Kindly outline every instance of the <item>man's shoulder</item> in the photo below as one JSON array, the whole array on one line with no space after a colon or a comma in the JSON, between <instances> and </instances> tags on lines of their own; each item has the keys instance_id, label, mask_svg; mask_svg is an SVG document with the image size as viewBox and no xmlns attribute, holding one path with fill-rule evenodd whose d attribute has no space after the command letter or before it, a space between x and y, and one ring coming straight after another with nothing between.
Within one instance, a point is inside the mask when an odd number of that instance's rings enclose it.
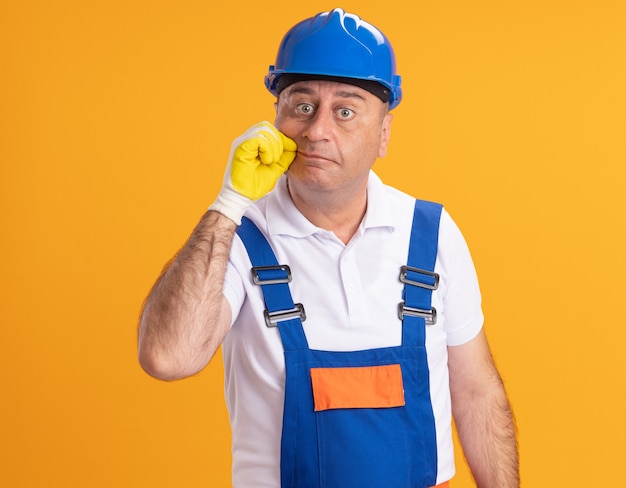
<instances>
[{"instance_id":1,"label":"man's shoulder","mask_svg":"<svg viewBox=\"0 0 626 488\"><path fill-rule=\"evenodd\" d=\"M422 202L440 205L440 203L422 197L416 191L415 193L406 191L398 187L383 181L377 174L372 171L370 177L369 189L370 191L374 190L379 192L387 198L394 200L398 203L402 203L408 205L414 205L416 200Z\"/></svg>"},{"instance_id":2,"label":"man's shoulder","mask_svg":"<svg viewBox=\"0 0 626 488\"><path fill-rule=\"evenodd\" d=\"M383 184L382 187L382 193L392 206L396 208L399 206L405 206L412 209L416 206L423 208L443 208L443 204L437 201L416 196L391 185Z\"/></svg>"}]
</instances>

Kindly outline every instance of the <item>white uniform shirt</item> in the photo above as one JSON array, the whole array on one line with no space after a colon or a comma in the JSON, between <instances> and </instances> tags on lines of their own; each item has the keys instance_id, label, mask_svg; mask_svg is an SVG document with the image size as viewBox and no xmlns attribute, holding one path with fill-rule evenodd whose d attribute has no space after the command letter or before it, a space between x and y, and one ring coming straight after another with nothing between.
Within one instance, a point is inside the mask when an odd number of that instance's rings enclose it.
<instances>
[{"instance_id":1,"label":"white uniform shirt","mask_svg":"<svg viewBox=\"0 0 626 488\"><path fill-rule=\"evenodd\" d=\"M280 264L289 264L293 277L290 287L294 303L303 303L307 317L303 324L310 349L348 351L401 345L401 322L396 314L404 286L399 280L400 266L406 265L415 198L385 185L372 171L368 185L368 206L366 214L353 239L346 246L331 232L316 227L296 209L289 195L285 177L281 178L273 191L250 208L247 213L268 239ZM263 317L264 303L260 287L252 283L250 260L240 239L235 237L228 267L224 292L232 308L233 324L223 344L225 371L225 391L233 438L233 486L239 488L280 487L280 450L285 378L283 350L278 328L267 328ZM437 324L427 327L426 343L430 375L431 395L436 426L438 450L438 484L454 476L454 469L447 362L447 346L461 345L478 335L483 323L480 292L473 263L462 234L444 209L441 217L438 252L435 271L440 275L439 288L433 294L433 305L437 311Z\"/></svg>"}]
</instances>

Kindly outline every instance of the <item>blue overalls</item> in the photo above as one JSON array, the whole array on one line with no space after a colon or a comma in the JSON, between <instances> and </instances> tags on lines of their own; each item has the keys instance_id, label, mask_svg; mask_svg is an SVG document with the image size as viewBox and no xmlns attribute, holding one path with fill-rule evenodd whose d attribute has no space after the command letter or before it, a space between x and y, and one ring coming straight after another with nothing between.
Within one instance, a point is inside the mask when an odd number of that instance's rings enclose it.
<instances>
[{"instance_id":1,"label":"blue overalls","mask_svg":"<svg viewBox=\"0 0 626 488\"><path fill-rule=\"evenodd\" d=\"M427 488L436 485L437 469L437 450L435 424L430 397L429 374L425 344L427 324L436 322L436 312L431 303L432 291L437 288L439 276L434 273L441 205L417 200L415 207L407 265L401 267L399 279L405 284L402 299L398 306L398 314L402 322L402 342L401 346L346 352L313 350L309 348L302 324L306 317L303 305L293 303L288 284L292 279L288 265L280 265L266 239L249 219L244 218L238 232L251 259L254 282L260 286L265 300L265 320L268 327L278 326L285 354L286 377L281 449L281 488Z\"/></svg>"}]
</instances>

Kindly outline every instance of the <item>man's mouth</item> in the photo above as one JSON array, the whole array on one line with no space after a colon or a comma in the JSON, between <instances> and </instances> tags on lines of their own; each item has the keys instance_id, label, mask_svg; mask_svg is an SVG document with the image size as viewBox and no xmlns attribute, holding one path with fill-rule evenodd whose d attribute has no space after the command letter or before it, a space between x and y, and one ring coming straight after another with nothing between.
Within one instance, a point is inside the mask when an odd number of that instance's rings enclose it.
<instances>
[{"instance_id":1,"label":"man's mouth","mask_svg":"<svg viewBox=\"0 0 626 488\"><path fill-rule=\"evenodd\" d=\"M302 158L307 160L311 160L326 161L331 162L332 160L328 157L322 154L313 152L309 152L300 150L299 149L297 155Z\"/></svg>"}]
</instances>

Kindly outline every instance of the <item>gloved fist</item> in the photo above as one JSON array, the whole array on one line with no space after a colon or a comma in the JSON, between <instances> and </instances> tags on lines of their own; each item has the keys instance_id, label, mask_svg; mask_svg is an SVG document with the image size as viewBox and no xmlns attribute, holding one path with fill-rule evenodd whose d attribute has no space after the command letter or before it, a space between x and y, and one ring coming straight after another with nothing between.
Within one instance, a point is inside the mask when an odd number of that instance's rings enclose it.
<instances>
[{"instance_id":1,"label":"gloved fist","mask_svg":"<svg viewBox=\"0 0 626 488\"><path fill-rule=\"evenodd\" d=\"M253 126L233 142L221 190L216 200L209 208L223 214L239 224L243 215L250 204L262 197L273 189L278 178L286 171L296 155L297 144L278 130L266 120Z\"/></svg>"}]
</instances>

